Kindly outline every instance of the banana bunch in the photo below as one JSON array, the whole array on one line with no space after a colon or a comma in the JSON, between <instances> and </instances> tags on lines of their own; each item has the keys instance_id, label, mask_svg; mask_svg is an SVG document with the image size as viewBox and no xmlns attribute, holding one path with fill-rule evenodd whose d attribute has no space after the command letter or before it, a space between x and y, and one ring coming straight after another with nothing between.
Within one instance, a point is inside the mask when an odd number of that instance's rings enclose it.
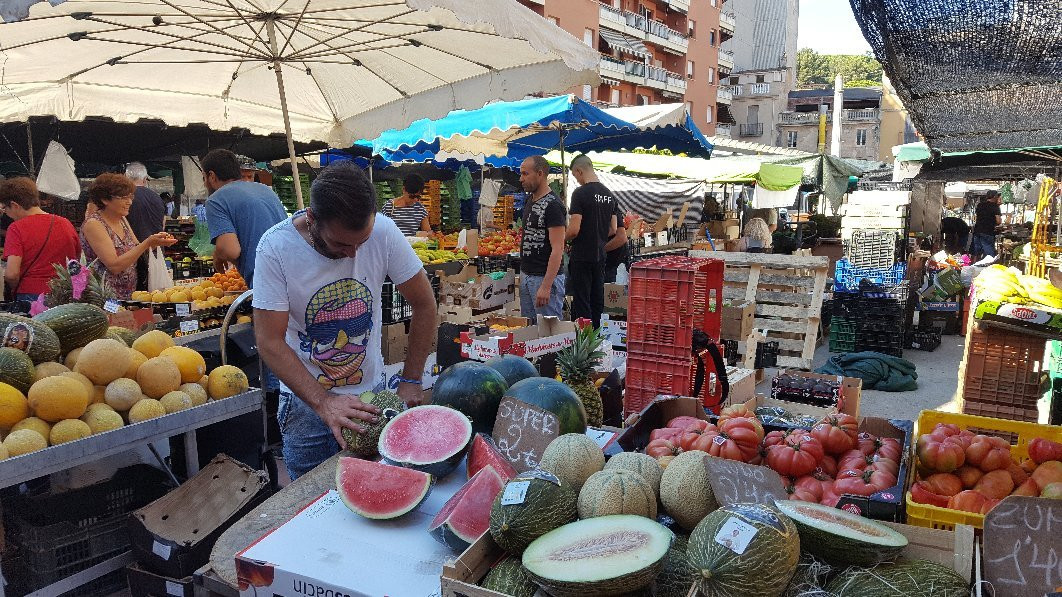
<instances>
[{"instance_id":1,"label":"banana bunch","mask_svg":"<svg viewBox=\"0 0 1062 597\"><path fill-rule=\"evenodd\" d=\"M1018 273L1014 270L998 264L989 267L975 278L974 283L977 299L1005 303L1027 304L1031 302L1029 292L1021 283L1018 278Z\"/></svg>"},{"instance_id":2,"label":"banana bunch","mask_svg":"<svg viewBox=\"0 0 1062 597\"><path fill-rule=\"evenodd\" d=\"M462 259L468 259L467 254L462 250L457 252L446 250L431 250L417 247L416 245L413 245L415 252L422 262L426 264L437 264Z\"/></svg>"},{"instance_id":3,"label":"banana bunch","mask_svg":"<svg viewBox=\"0 0 1062 597\"><path fill-rule=\"evenodd\" d=\"M1018 280L1027 291L1031 300L1042 305L1057 309L1062 309L1062 291L1045 279L1026 275L1019 275Z\"/></svg>"}]
</instances>

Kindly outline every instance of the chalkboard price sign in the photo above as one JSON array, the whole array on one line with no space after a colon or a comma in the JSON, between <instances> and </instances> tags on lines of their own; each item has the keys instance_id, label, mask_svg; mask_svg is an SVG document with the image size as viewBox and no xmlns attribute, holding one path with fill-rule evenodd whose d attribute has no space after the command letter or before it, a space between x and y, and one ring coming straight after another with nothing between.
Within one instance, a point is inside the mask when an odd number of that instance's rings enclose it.
<instances>
[{"instance_id":1,"label":"chalkboard price sign","mask_svg":"<svg viewBox=\"0 0 1062 597\"><path fill-rule=\"evenodd\" d=\"M788 499L781 477L775 471L763 466L755 466L736 461L705 455L704 459L710 485L717 501L721 505L744 503L753 503L773 506L775 501Z\"/></svg>"},{"instance_id":2,"label":"chalkboard price sign","mask_svg":"<svg viewBox=\"0 0 1062 597\"><path fill-rule=\"evenodd\" d=\"M510 397L504 397L499 406L498 413L492 435L499 450L513 465L517 472L523 472L537 467L543 452L550 442L559 435L559 421L553 413Z\"/></svg>"},{"instance_id":3,"label":"chalkboard price sign","mask_svg":"<svg viewBox=\"0 0 1062 597\"><path fill-rule=\"evenodd\" d=\"M983 548L986 580L994 586L997 594L1012 597L1042 597L1062 585L1062 501L1044 498L1013 496L1003 500L988 513L985 519Z\"/></svg>"}]
</instances>

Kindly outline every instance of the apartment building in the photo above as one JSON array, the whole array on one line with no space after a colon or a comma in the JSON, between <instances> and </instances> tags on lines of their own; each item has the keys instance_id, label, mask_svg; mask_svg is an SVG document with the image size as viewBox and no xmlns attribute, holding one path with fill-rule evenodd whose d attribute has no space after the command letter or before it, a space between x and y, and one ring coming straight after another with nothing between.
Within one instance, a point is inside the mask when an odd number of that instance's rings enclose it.
<instances>
[{"instance_id":1,"label":"apartment building","mask_svg":"<svg viewBox=\"0 0 1062 597\"><path fill-rule=\"evenodd\" d=\"M729 101L729 93L720 92L720 81L729 75L734 63L720 55L720 45L735 35L735 20L723 16L721 0L519 0L525 5L600 52L602 84L596 88L586 86L573 92L585 99L612 106L625 106L685 102L691 115L704 134L710 136L716 134L720 101Z\"/></svg>"},{"instance_id":2,"label":"apartment building","mask_svg":"<svg viewBox=\"0 0 1062 597\"><path fill-rule=\"evenodd\" d=\"M841 138L840 157L872 161L878 161L882 150L882 90L878 88L846 88L843 93L843 101L841 117ZM779 114L778 133L782 139L784 146L810 152L818 152L819 128L819 105L827 106L826 153L832 153L832 138L834 111L834 90L830 88L792 91L788 95L788 109Z\"/></svg>"}]
</instances>

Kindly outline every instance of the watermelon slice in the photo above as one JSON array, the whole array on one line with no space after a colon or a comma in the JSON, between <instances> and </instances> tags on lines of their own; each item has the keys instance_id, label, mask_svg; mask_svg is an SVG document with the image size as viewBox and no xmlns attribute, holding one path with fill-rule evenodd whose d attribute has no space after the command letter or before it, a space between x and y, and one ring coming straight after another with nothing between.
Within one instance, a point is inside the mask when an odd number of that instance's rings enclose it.
<instances>
[{"instance_id":1,"label":"watermelon slice","mask_svg":"<svg viewBox=\"0 0 1062 597\"><path fill-rule=\"evenodd\" d=\"M351 457L340 457L336 473L336 485L338 493L346 506L354 512L367 518L384 520L397 518L417 508L428 497L434 481L430 474L414 470Z\"/></svg>"},{"instance_id":2,"label":"watermelon slice","mask_svg":"<svg viewBox=\"0 0 1062 597\"><path fill-rule=\"evenodd\" d=\"M491 436L483 433L477 433L470 448L466 464L467 475L470 480L483 468L490 466L507 482L516 476L517 472L510 462L503 456Z\"/></svg>"},{"instance_id":3,"label":"watermelon slice","mask_svg":"<svg viewBox=\"0 0 1062 597\"><path fill-rule=\"evenodd\" d=\"M390 463L428 473L434 477L441 478L453 471L462 459L472 439L473 429L470 420L459 411L448 407L436 405L424 405L411 408L400 413L390 420L381 432L378 448L379 454Z\"/></svg>"},{"instance_id":4,"label":"watermelon slice","mask_svg":"<svg viewBox=\"0 0 1062 597\"><path fill-rule=\"evenodd\" d=\"M489 530L491 506L495 498L505 486L505 481L490 465L480 471L449 499L430 524L428 530L437 540L458 553L463 552L484 533Z\"/></svg>"}]
</instances>

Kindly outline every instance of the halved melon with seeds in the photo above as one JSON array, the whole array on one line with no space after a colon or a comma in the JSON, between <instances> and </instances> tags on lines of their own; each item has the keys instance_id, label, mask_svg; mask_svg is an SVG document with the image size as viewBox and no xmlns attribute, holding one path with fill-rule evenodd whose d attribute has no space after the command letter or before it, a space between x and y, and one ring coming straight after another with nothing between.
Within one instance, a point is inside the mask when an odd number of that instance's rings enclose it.
<instances>
[{"instance_id":1,"label":"halved melon with seeds","mask_svg":"<svg viewBox=\"0 0 1062 597\"><path fill-rule=\"evenodd\" d=\"M664 526L643 516L627 515L612 515L581 520L560 527L533 541L523 553L522 562L530 577L555 597L622 594L637 591L649 585L660 571L675 535Z\"/></svg>"},{"instance_id":2,"label":"halved melon with seeds","mask_svg":"<svg viewBox=\"0 0 1062 597\"><path fill-rule=\"evenodd\" d=\"M776 502L776 506L795 523L799 532L801 548L834 566L872 566L882 562L894 560L908 544L908 539L902 534L878 522L838 509L819 504L801 501L788 500Z\"/></svg>"}]
</instances>

